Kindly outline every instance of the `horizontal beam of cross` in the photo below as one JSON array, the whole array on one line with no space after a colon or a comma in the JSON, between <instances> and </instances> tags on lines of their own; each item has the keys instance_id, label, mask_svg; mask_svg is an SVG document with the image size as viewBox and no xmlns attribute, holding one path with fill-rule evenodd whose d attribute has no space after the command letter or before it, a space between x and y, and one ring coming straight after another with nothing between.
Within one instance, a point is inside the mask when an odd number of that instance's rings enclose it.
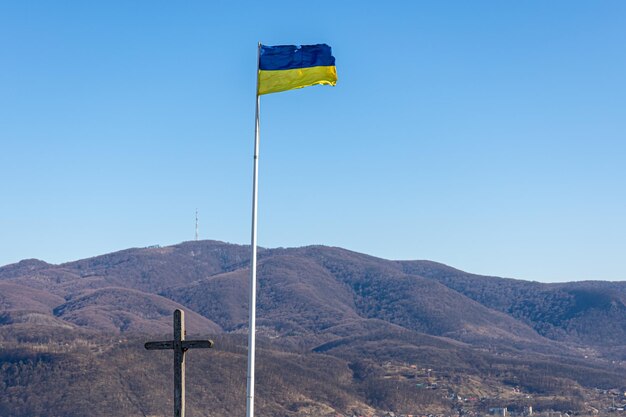
<instances>
[{"instance_id":1,"label":"horizontal beam of cross","mask_svg":"<svg viewBox=\"0 0 626 417\"><path fill-rule=\"evenodd\" d=\"M212 348L214 343L210 340L191 340L189 341L181 341L181 346L184 350L196 348ZM144 344L145 349L150 350L157 350L174 349L174 341L157 341L153 342L148 342Z\"/></svg>"}]
</instances>

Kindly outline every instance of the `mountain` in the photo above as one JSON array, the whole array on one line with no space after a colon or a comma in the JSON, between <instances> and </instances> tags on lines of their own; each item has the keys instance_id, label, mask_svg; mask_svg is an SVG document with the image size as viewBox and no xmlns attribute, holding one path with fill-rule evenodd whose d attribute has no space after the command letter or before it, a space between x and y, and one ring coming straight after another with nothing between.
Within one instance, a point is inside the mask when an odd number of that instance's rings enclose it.
<instances>
[{"instance_id":1,"label":"mountain","mask_svg":"<svg viewBox=\"0 0 626 417\"><path fill-rule=\"evenodd\" d=\"M259 336L259 373L259 410L268 415L371 414L385 410L414 414L420 410L435 413L481 412L492 406L520 407L532 403L536 408L585 411L608 405L611 389L626 389L623 376L626 366L626 282L580 282L549 284L475 275L430 261L392 261L333 247L260 249L258 265L257 329ZM157 386L164 369L170 369L170 352L143 352L143 341L170 336L173 309L185 309L189 335L216 339L215 352L192 352L189 360L198 364L188 374L202 380L201 369L222 385L190 390L190 415L223 415L243 412L245 393L245 336L248 318L249 247L214 241L199 241L164 247L136 248L55 266L35 259L0 267L0 416L111 415L113 407L127 415L152 415L170 406L167 387ZM68 392L81 403L57 401L59 393L48 388L64 383L72 378ZM203 410L203 401L217 405L215 410ZM95 403L102 414L84 408Z\"/></svg>"},{"instance_id":2,"label":"mountain","mask_svg":"<svg viewBox=\"0 0 626 417\"><path fill-rule=\"evenodd\" d=\"M624 345L626 340L626 282L589 281L551 284L473 275L434 262L413 261L400 263L404 271L438 281L444 285L490 308L507 314L529 325L540 334L553 340L566 341L584 346L591 345L599 348Z\"/></svg>"}]
</instances>

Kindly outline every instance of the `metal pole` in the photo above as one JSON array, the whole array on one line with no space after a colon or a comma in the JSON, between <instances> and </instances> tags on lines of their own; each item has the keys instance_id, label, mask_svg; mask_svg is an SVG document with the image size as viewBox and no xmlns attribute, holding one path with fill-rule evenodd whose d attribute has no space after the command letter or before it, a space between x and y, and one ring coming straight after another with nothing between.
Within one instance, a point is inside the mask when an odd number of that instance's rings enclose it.
<instances>
[{"instance_id":1,"label":"metal pole","mask_svg":"<svg viewBox=\"0 0 626 417\"><path fill-rule=\"evenodd\" d=\"M254 417L254 381L255 359L255 339L256 305L256 284L257 250L257 222L258 180L259 134L260 97L258 94L258 75L260 59L260 53L261 43L259 43L257 54L257 80L255 122L255 133L254 150L253 173L252 220L251 237L250 285L249 302L249 319L248 342L248 364L246 417Z\"/></svg>"}]
</instances>

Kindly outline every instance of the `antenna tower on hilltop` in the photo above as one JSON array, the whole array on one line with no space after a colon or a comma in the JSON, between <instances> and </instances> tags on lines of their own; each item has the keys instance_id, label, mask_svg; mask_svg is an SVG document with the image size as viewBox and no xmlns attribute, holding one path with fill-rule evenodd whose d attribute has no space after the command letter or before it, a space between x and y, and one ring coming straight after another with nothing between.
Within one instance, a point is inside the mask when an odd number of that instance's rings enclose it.
<instances>
[{"instance_id":1,"label":"antenna tower on hilltop","mask_svg":"<svg viewBox=\"0 0 626 417\"><path fill-rule=\"evenodd\" d=\"M195 225L195 241L198 241L198 234L199 236L198 229L198 211L196 208Z\"/></svg>"}]
</instances>

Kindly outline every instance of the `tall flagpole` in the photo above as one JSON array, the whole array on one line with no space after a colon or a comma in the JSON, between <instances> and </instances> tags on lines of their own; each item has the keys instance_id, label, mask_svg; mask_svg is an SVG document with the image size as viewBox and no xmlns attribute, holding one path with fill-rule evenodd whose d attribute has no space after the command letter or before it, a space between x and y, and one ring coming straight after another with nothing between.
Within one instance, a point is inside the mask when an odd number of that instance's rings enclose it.
<instances>
[{"instance_id":1,"label":"tall flagpole","mask_svg":"<svg viewBox=\"0 0 626 417\"><path fill-rule=\"evenodd\" d=\"M260 60L260 52L261 44L259 41L257 55L257 67L256 71L257 77L256 88L255 134L253 170L252 223L251 232L251 250L249 294L249 318L248 341L248 356L246 417L254 417L254 382L255 360L256 293L257 248L257 232L258 172L259 142L259 127L260 97L258 93L258 75Z\"/></svg>"}]
</instances>

